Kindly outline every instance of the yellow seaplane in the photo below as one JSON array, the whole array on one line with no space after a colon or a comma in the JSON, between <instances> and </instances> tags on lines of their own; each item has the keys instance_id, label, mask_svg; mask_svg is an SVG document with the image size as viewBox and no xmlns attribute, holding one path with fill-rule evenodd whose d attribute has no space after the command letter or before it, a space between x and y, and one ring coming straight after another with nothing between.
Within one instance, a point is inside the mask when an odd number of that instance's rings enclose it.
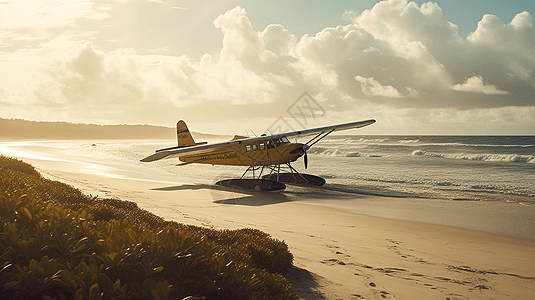
<instances>
[{"instance_id":1,"label":"yellow seaplane","mask_svg":"<svg viewBox=\"0 0 535 300\"><path fill-rule=\"evenodd\" d=\"M286 187L285 183L292 184L309 184L319 186L325 184L325 180L319 176L301 173L294 169L290 163L295 161L303 155L305 170L308 164L307 150L328 135L336 131L358 128L373 124L375 120L368 120L341 124L277 134L263 134L258 137L248 137L236 135L231 141L209 144L205 142L195 142L185 122L181 119L177 124L177 134L178 146L156 150L154 154L140 160L144 162L150 162L164 159L177 158L182 162L179 166L195 163L218 165L245 166L248 168L239 179L231 179L219 181L216 185L266 191L283 191ZM288 138L296 138L305 136L315 136L306 143L290 142ZM252 178L243 178L248 172L252 172Z\"/></svg>"}]
</instances>

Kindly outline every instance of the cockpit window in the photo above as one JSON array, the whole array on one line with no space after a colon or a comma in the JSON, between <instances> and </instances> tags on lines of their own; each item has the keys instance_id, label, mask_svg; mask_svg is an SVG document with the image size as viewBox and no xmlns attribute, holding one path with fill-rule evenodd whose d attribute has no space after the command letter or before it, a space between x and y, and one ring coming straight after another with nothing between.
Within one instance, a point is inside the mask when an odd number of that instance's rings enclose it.
<instances>
[{"instance_id":1,"label":"cockpit window","mask_svg":"<svg viewBox=\"0 0 535 300\"><path fill-rule=\"evenodd\" d=\"M289 143L289 141L286 137L283 137L279 138L273 139L273 142L275 146L276 147L280 146L280 145L285 143Z\"/></svg>"}]
</instances>

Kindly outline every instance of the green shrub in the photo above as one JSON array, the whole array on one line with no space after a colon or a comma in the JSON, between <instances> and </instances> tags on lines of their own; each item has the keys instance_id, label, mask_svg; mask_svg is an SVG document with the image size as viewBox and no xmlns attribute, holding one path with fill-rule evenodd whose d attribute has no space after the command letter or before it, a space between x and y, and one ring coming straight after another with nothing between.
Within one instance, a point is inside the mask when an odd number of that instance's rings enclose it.
<instances>
[{"instance_id":1,"label":"green shrub","mask_svg":"<svg viewBox=\"0 0 535 300\"><path fill-rule=\"evenodd\" d=\"M71 186L42 178L38 173L27 172L34 167L18 166L21 162L2 157L0 161L0 299L186 299L282 299L298 299L295 293L281 274L291 266L293 258L285 243L274 239L265 233L254 229L228 230L214 230L166 221L138 207L136 203L114 199L99 199L87 196Z\"/></svg>"}]
</instances>

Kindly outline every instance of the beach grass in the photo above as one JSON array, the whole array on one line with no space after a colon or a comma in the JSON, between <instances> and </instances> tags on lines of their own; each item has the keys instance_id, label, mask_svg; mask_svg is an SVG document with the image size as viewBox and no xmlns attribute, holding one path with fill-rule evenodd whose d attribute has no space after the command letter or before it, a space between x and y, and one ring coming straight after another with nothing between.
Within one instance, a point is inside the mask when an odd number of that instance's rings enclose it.
<instances>
[{"instance_id":1,"label":"beach grass","mask_svg":"<svg viewBox=\"0 0 535 300\"><path fill-rule=\"evenodd\" d=\"M31 165L10 157L0 155L0 299L297 299L296 293L282 275L292 267L293 258L286 243L256 229L218 230L182 224L164 219L138 207L135 202L109 198L103 199L86 195L79 190L67 184L43 178Z\"/></svg>"}]
</instances>

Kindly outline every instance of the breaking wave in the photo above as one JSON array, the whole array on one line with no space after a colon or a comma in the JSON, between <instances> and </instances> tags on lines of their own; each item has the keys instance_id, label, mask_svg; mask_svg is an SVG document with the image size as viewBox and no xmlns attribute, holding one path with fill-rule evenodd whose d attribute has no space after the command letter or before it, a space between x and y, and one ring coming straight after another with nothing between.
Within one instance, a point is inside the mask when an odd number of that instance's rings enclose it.
<instances>
[{"instance_id":1,"label":"breaking wave","mask_svg":"<svg viewBox=\"0 0 535 300\"><path fill-rule=\"evenodd\" d=\"M331 139L326 139L329 143L347 145L357 145L380 146L395 146L418 147L434 146L441 147L457 147L480 148L534 148L533 139L527 140L518 141L518 144L513 141L500 140L496 141L488 139L475 144L473 139L467 138L463 141L452 141L450 136L447 140L438 141L436 137L414 137L403 138L397 137L386 137L382 138L376 137L355 137Z\"/></svg>"},{"instance_id":2,"label":"breaking wave","mask_svg":"<svg viewBox=\"0 0 535 300\"><path fill-rule=\"evenodd\" d=\"M342 157L381 157L384 155L376 154L364 153L356 151L347 151L349 150L331 148L321 147L315 147L306 151L310 154L321 155L331 156Z\"/></svg>"},{"instance_id":3,"label":"breaking wave","mask_svg":"<svg viewBox=\"0 0 535 300\"><path fill-rule=\"evenodd\" d=\"M353 141L350 143L355 144L371 145L380 146L394 146L417 147L435 146L442 147L456 147L479 148L534 148L535 145L531 144L471 144L454 142L448 143L437 143L423 142L419 140L402 140L391 142L383 143L387 140L379 141L374 141L370 140L368 141Z\"/></svg>"},{"instance_id":4,"label":"breaking wave","mask_svg":"<svg viewBox=\"0 0 535 300\"><path fill-rule=\"evenodd\" d=\"M420 150L416 150L412 152L412 156L421 156L436 157L452 159L467 160L474 160L494 162L504 162L527 163L535 163L535 156L531 155L504 154L478 154L456 153L443 153L431 152Z\"/></svg>"},{"instance_id":5,"label":"breaking wave","mask_svg":"<svg viewBox=\"0 0 535 300\"><path fill-rule=\"evenodd\" d=\"M473 148L479 147L500 148L500 147L507 148L526 148L535 147L535 145L529 144L475 144L457 143L451 142L453 143L424 143L412 146L446 146L467 147L475 147Z\"/></svg>"}]
</instances>

